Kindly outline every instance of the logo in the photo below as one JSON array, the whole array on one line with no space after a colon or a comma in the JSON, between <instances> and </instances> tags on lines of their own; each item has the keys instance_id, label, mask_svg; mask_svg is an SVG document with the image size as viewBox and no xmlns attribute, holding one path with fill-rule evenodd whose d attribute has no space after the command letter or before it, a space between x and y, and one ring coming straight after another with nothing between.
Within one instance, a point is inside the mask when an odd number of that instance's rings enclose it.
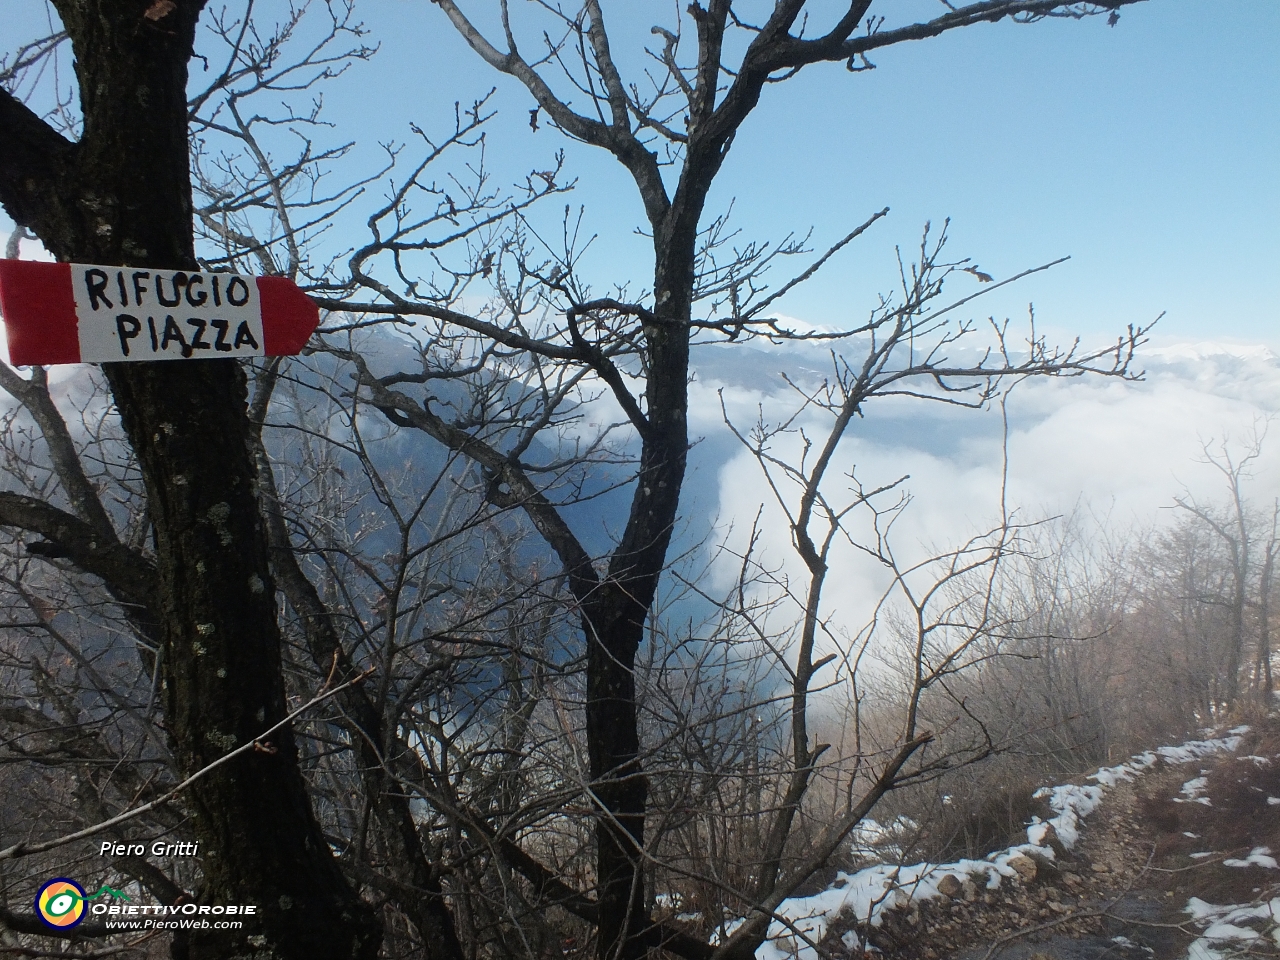
<instances>
[{"instance_id":1,"label":"logo","mask_svg":"<svg viewBox=\"0 0 1280 960\"><path fill-rule=\"evenodd\" d=\"M66 878L54 878L43 885L36 896L34 904L37 913L46 924L57 929L69 929L81 923L86 911L85 902L108 893L114 898L129 900L127 896L105 885L92 895L87 895L84 889L76 881Z\"/></svg>"}]
</instances>

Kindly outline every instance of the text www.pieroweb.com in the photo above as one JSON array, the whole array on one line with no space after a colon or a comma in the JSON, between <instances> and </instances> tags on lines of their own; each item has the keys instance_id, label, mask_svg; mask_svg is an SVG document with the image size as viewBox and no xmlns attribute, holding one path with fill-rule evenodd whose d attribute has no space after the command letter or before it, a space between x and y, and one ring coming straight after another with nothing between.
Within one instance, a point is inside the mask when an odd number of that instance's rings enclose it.
<instances>
[{"instance_id":1,"label":"text www.pieroweb.com","mask_svg":"<svg viewBox=\"0 0 1280 960\"><path fill-rule=\"evenodd\" d=\"M226 919L231 916L256 914L256 905L198 905L189 903L178 905L135 905L107 904L95 905L91 912L102 917L107 930L117 930L242 929L243 921L239 919Z\"/></svg>"}]
</instances>

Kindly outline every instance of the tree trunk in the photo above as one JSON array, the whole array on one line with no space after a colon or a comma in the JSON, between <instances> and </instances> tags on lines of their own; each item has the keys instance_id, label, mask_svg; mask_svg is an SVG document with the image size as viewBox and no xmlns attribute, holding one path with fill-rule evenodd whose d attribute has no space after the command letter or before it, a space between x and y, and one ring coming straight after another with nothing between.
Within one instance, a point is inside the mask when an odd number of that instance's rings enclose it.
<instances>
[{"instance_id":1,"label":"tree trunk","mask_svg":"<svg viewBox=\"0 0 1280 960\"><path fill-rule=\"evenodd\" d=\"M687 459L687 388L689 357L689 322L693 281L693 229L683 229L681 238L657 244L655 322L644 329L649 354L648 429L642 445L640 470L624 536L611 557L607 583L585 606L584 628L588 647L586 722L591 775L602 815L596 827L599 918L597 955L602 960L635 960L645 955L648 920L644 903L644 826L648 787L640 761L634 665L673 531Z\"/></svg>"},{"instance_id":2,"label":"tree trunk","mask_svg":"<svg viewBox=\"0 0 1280 960\"><path fill-rule=\"evenodd\" d=\"M198 360L109 365L104 369L145 483L154 529L158 576L157 596L166 723L182 775L190 774L254 738L287 714L276 603L255 489L244 371L234 360ZM17 222L30 227L58 259L134 266L194 269L186 94L187 64L202 3L187 0L170 7L147 0L58 0L57 6L73 43L84 119L83 138L70 145L7 94L0 103L0 198ZM199 780L188 793L203 860L201 903L257 905L240 931L192 931L174 950L193 958L373 958L380 943L379 923L342 877L310 807L292 734L284 729L267 744Z\"/></svg>"},{"instance_id":3,"label":"tree trunk","mask_svg":"<svg viewBox=\"0 0 1280 960\"><path fill-rule=\"evenodd\" d=\"M602 811L596 827L597 853L598 957L605 960L642 957L645 949L637 936L645 919L642 851L648 785L640 765L634 665L648 607L630 601L624 592L610 585L583 624L587 635L587 741L594 798Z\"/></svg>"},{"instance_id":4,"label":"tree trunk","mask_svg":"<svg viewBox=\"0 0 1280 960\"><path fill-rule=\"evenodd\" d=\"M1255 674L1255 682L1261 702L1270 708L1273 692L1273 680L1271 664L1270 637L1270 599L1277 548L1273 520L1273 534L1265 549L1263 568L1259 577L1258 608L1258 645Z\"/></svg>"}]
</instances>

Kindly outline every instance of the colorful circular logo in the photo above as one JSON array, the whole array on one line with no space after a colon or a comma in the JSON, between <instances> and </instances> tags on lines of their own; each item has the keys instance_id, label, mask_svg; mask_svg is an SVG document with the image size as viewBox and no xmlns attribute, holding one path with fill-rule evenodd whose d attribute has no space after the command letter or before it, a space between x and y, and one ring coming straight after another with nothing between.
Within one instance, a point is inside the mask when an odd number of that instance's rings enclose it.
<instances>
[{"instance_id":1,"label":"colorful circular logo","mask_svg":"<svg viewBox=\"0 0 1280 960\"><path fill-rule=\"evenodd\" d=\"M42 886L35 899L36 912L45 923L55 928L66 929L78 925L84 917L86 896L85 890L75 881L65 878L56 878L47 882Z\"/></svg>"}]
</instances>

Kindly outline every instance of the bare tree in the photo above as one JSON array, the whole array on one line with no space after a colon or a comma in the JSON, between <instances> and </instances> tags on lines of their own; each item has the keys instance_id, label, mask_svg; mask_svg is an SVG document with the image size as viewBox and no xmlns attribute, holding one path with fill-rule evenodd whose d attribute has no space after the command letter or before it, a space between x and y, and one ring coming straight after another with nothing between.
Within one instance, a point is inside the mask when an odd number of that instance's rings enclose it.
<instances>
[{"instance_id":1,"label":"bare tree","mask_svg":"<svg viewBox=\"0 0 1280 960\"><path fill-rule=\"evenodd\" d=\"M43 371L24 381L10 372L5 385L37 420L60 472L61 504L12 492L3 495L4 524L45 537L45 551L101 578L150 639L159 667L157 694L179 777L195 773L279 723L287 711L278 611L255 479L245 369L232 361L110 365L102 369L145 489L148 551L124 539L81 467L64 422L46 394ZM16 56L0 98L0 198L9 214L62 260L198 271L194 236L187 67L204 3L54 3L64 31ZM310 806L291 729L279 728L264 749L221 767L192 786L190 797L205 858L200 896L205 903L262 903L261 923L236 937L193 931L188 948L192 956L373 956L379 943L377 919L340 872ZM65 41L75 58L77 96L70 123L50 124L13 95L19 81ZM226 55L222 80L229 84L245 65L252 76L270 62L251 34L242 31L242 41Z\"/></svg>"},{"instance_id":2,"label":"bare tree","mask_svg":"<svg viewBox=\"0 0 1280 960\"><path fill-rule=\"evenodd\" d=\"M768 85L819 62L842 62L855 71L878 49L1007 16L1025 20L1115 11L1123 4L983 3L954 8L934 21L887 28L868 2L851 3L814 34L802 0L779 3L760 25L744 21L727 1L692 5L673 27L654 27L659 44L647 52L658 66L642 86L624 79L611 43L602 6L594 0L567 7L546 5L545 43L521 42L506 2L500 3L502 39L491 40L453 0L438 0L443 13L482 60L526 87L540 112L569 138L606 150L629 172L643 204L653 245L652 294L644 300L592 295L573 272L576 252L571 246L536 264L519 248L502 251L510 276L544 280L547 305L565 320L531 329L517 310L507 324L458 314L440 302L401 292L390 283L409 250L429 247L425 237L380 232L350 259L352 283L378 293L376 302L336 301L351 310L426 316L463 328L508 350L523 351L532 367L568 364L606 387L640 446L631 510L614 549L597 563L519 455L479 440L395 386L404 380L361 371L372 404L479 462L492 478L494 498L521 507L560 559L581 613L587 652L586 739L591 760L592 796L601 811L596 832L597 948L601 957L640 957L652 944L644 900L646 779L641 768L634 667L679 510L689 440L687 422L690 345L701 337L791 336L768 312L775 300L863 232L877 217L855 229L793 280L766 295L761 274L779 252L756 247L726 264L715 257L724 239L721 220L703 224L707 195L739 130ZM939 354L908 366L914 375L987 377L988 368L949 369ZM1077 358L1041 352L1033 365L1045 372ZM868 395L854 390L845 417L851 418ZM696 35L696 48L681 45L686 25ZM553 422L557 395L541 416ZM740 40L746 53L728 63ZM493 257L480 266L497 270ZM877 353L868 362L875 376Z\"/></svg>"},{"instance_id":3,"label":"bare tree","mask_svg":"<svg viewBox=\"0 0 1280 960\"><path fill-rule=\"evenodd\" d=\"M1052 349L1032 329L1021 346L997 326L989 350L961 363L950 352L973 328L948 320L969 298L939 301L947 276L986 276L927 242L902 275L902 296L831 339L865 338L861 355L836 358L832 382L805 400L834 419L817 459L781 471L801 488L791 525L809 580L792 676L781 802L764 837L763 869L742 896L750 920L719 946L653 912L650 786L638 664L678 520L687 459L690 349L709 340L801 340L770 312L776 301L872 226L877 212L772 290L767 269L806 251L801 243L736 245L726 216L707 218L706 197L739 130L768 85L824 61L865 69L874 50L987 21L1112 14L1125 3L981 2L953 8L932 21L886 26L863 0L837 12L825 32L807 33L804 0L778 2L762 24L746 23L727 0L695 5L655 32L653 89L623 80L598 2L538 8L549 20L546 48L527 60L503 2L501 50L450 0L436 4L483 61L526 86L541 114L570 139L608 150L632 176L644 206L654 259L650 292L595 294L577 268L583 244L566 214L562 244L547 244L522 214L567 186L558 160L510 195L494 188L481 162L465 178L436 182L431 170L456 147L477 146L488 108L477 101L441 140L422 135L419 154L368 218L372 236L343 265L310 259L325 225L383 171L329 188L323 174L347 147L314 145L316 114L246 109L250 98L304 90L370 53L346 4L325 4L321 44L288 57L303 8L269 30L248 15L207 15L211 81L189 91L187 69L204 3L54 3L66 30L18 52L0 75L0 201L59 258L150 267L230 267L296 275L331 309L311 372L272 362L251 371L227 362L117 366L102 371L123 431L111 484L132 485L127 515L114 516L41 372L4 381L37 428L51 464L43 483L0 495L0 523L42 537L34 553L99 578L123 617L164 714L143 713L135 738L160 724L174 782L209 769L185 794L206 857L196 897L264 904L258 932L193 934L181 947L192 956L373 956L379 929L356 884L387 905L393 936L440 958L462 956L463 940L495 946L518 934L531 954L555 943L548 912L563 910L594 932L596 955L624 960L660 948L691 958L749 956L762 941L775 906L833 851L928 739L913 708L893 749L835 827L791 864L795 821L820 758L805 732L827 558L844 516L822 489L841 437L875 395L923 395L979 407L995 397L1006 377L1127 373L1140 328L1104 350ZM292 377L344 425L337 446L272 450L278 386ZM442 470L395 476L370 455L365 406L377 408L396 437L420 433L444 450ZM68 42L78 62L79 113L59 99L46 120L19 102L17 82ZM611 545L595 546L577 524L574 508L616 488L631 504ZM915 701L953 668L959 655L930 647L929 597L917 603ZM413 368L360 336L378 318L419 326ZM1003 533L956 556L955 575L994 564L1009 547ZM518 560L515 511L554 553L554 567ZM377 503L368 546L322 518ZM320 688L338 713L279 726ZM362 493L322 488L332 463L358 470ZM59 707L43 700L31 722L37 730ZM271 144L281 129L298 136L291 153ZM262 748L222 759L273 729ZM749 717L749 697L722 713Z\"/></svg>"},{"instance_id":4,"label":"bare tree","mask_svg":"<svg viewBox=\"0 0 1280 960\"><path fill-rule=\"evenodd\" d=\"M1277 553L1280 548L1280 501L1273 501L1270 528L1262 534L1265 538L1261 568L1259 573L1256 602L1257 620L1257 646L1253 682L1258 697L1265 705L1270 703L1274 693L1271 638L1271 600L1275 577L1275 565Z\"/></svg>"},{"instance_id":5,"label":"bare tree","mask_svg":"<svg viewBox=\"0 0 1280 960\"><path fill-rule=\"evenodd\" d=\"M1243 453L1233 454L1226 439L1215 447L1208 443L1202 445L1203 463L1213 467L1221 476L1226 486L1227 502L1224 511L1199 501L1187 492L1175 499L1176 506L1189 514L1215 538L1226 552L1226 587L1217 597L1204 599L1221 604L1227 611L1226 635L1223 639L1225 657L1221 667L1222 690L1219 698L1228 710L1238 702L1241 667L1245 651L1247 617L1251 604L1262 614L1260 626L1263 635L1269 634L1269 594L1275 548L1274 532L1261 545L1261 575L1256 589L1253 580L1257 575L1259 545L1255 539L1256 522L1246 502L1243 485L1251 475L1252 464L1261 455L1265 431L1256 428ZM1259 665L1269 659L1259 656ZM1266 672L1260 669L1258 679Z\"/></svg>"}]
</instances>

